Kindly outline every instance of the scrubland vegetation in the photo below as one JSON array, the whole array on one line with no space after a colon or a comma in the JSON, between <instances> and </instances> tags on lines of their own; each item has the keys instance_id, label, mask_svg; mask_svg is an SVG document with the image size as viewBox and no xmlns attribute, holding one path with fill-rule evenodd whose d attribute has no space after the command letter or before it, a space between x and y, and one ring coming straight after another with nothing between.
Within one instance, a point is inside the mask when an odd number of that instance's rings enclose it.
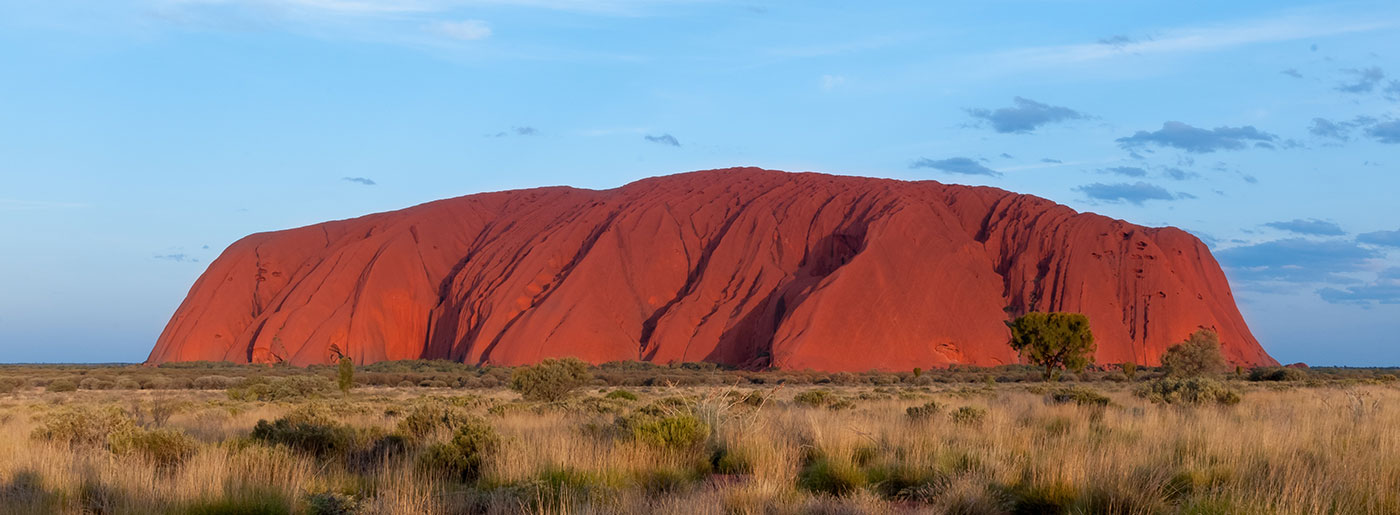
<instances>
[{"instance_id":1,"label":"scrubland vegetation","mask_svg":"<svg viewBox=\"0 0 1400 515\"><path fill-rule=\"evenodd\" d=\"M526 369L480 368L441 362L395 362L355 368L347 394L338 387L344 369L190 364L175 366L0 366L0 505L5 513L1335 513L1400 513L1400 390L1392 370L1271 368L1212 375L1167 375L1164 370L1136 366L1133 381L1117 366L1065 374L1060 382L1042 383L1043 369L1027 366L853 374L736 371L698 364L663 366L618 363L591 368L564 360Z\"/></svg>"}]
</instances>

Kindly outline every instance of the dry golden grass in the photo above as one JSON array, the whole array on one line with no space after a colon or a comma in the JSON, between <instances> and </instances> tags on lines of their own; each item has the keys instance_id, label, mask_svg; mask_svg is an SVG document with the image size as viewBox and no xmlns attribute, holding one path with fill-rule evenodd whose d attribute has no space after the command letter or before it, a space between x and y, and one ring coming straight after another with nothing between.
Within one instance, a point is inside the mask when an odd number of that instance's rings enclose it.
<instances>
[{"instance_id":1,"label":"dry golden grass","mask_svg":"<svg viewBox=\"0 0 1400 515\"><path fill-rule=\"evenodd\" d=\"M0 513L315 513L311 494L334 491L356 498L365 513L1400 513L1400 390L1391 384L1283 388L1233 383L1244 395L1238 406L1186 408L1153 404L1131 394L1131 384L1090 384L1113 400L1106 409L1049 403L1034 385L830 388L854 406L837 410L795 404L789 399L807 387L757 390L770 398L759 407L742 403L725 388L640 388L640 400L601 402L599 390L581 393L565 404L523 404L510 391L407 388L358 389L350 396L292 402L230 401L222 391L87 391L48 393L32 388L0 397ZM361 465L341 454L318 457L250 439L253 426L313 402L329 406L338 422L382 435L392 433L406 409L424 397L472 397L459 408L487 422L500 437L479 479L467 484L418 463L422 447L451 439L451 431L439 431L409 450ZM162 426L184 432L199 441L198 451L180 466L163 466L138 454L116 454L100 446L76 446L30 437L49 413L117 405L134 412L154 404L176 408ZM632 439L618 420L663 398L680 396L687 401L663 405L662 414L695 416L711 430L703 445L662 448ZM949 413L963 405L987 409L981 422L957 423ZM943 407L935 416L913 421L904 410L934 400ZM715 465L721 449L730 454L729 470Z\"/></svg>"}]
</instances>

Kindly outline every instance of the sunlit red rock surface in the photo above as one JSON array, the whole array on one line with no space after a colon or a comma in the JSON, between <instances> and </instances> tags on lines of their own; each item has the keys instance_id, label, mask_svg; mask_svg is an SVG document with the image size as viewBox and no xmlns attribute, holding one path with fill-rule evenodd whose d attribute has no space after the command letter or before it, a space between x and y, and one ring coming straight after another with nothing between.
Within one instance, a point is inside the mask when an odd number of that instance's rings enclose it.
<instances>
[{"instance_id":1,"label":"sunlit red rock surface","mask_svg":"<svg viewBox=\"0 0 1400 515\"><path fill-rule=\"evenodd\" d=\"M1061 206L1045 199L989 188L740 168L648 178L606 192L555 187L464 196L352 219L246 237L227 248L195 284L152 350L149 362L208 360L305 365L333 360L333 345L359 362L425 358L512 365L561 355L591 360L710 361L749 367L861 371L871 369L902 370L958 363L992 365L1016 362L1003 321L1011 314L1032 311L1073 311L1088 314L1098 343L1097 361L1155 364L1165 349L1202 327L1218 331L1228 360L1238 364L1275 364L1247 329L1220 268L1200 240L1176 228L1146 228Z\"/></svg>"}]
</instances>

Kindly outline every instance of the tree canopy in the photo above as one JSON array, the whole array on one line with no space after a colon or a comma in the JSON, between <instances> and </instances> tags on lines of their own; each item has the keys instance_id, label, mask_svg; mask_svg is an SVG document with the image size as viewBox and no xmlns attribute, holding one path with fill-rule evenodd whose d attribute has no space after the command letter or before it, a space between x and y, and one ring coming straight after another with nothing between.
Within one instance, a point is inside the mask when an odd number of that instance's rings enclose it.
<instances>
[{"instance_id":1,"label":"tree canopy","mask_svg":"<svg viewBox=\"0 0 1400 515\"><path fill-rule=\"evenodd\" d=\"M1093 361L1092 356L1096 349L1087 316L1077 313L1054 312L1048 313L1032 312L1006 323L1012 334L1009 345L1030 362L1045 367L1044 376L1047 380L1052 378L1056 369L1081 370Z\"/></svg>"},{"instance_id":2,"label":"tree canopy","mask_svg":"<svg viewBox=\"0 0 1400 515\"><path fill-rule=\"evenodd\" d=\"M1177 377L1193 377L1214 374L1224 370L1226 364L1221 352L1219 338L1215 332L1205 329L1199 329L1182 342L1169 348L1160 360L1168 376Z\"/></svg>"}]
</instances>

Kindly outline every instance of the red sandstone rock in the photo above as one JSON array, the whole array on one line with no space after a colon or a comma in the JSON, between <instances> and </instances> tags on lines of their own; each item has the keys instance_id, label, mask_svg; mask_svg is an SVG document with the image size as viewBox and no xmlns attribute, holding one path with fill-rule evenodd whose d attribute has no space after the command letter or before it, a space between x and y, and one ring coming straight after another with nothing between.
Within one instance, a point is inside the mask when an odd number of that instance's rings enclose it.
<instances>
[{"instance_id":1,"label":"red sandstone rock","mask_svg":"<svg viewBox=\"0 0 1400 515\"><path fill-rule=\"evenodd\" d=\"M230 246L197 281L157 342L148 362L207 360L304 365L331 362L333 344L360 363L421 357L516 366L552 356L576 356L595 363L615 360L708 361L744 366L856 371L899 370L955 364L993 365L1017 362L1003 320L1026 311L1073 311L1088 314L1098 343L1097 361L1155 365L1164 351L1201 327L1218 331L1227 360L1236 365L1274 365L1244 323L1222 272L1201 241L1176 228L1145 228L999 189L741 168L699 172L647 179L605 192L559 187L471 195L358 218L248 236Z\"/></svg>"}]
</instances>

